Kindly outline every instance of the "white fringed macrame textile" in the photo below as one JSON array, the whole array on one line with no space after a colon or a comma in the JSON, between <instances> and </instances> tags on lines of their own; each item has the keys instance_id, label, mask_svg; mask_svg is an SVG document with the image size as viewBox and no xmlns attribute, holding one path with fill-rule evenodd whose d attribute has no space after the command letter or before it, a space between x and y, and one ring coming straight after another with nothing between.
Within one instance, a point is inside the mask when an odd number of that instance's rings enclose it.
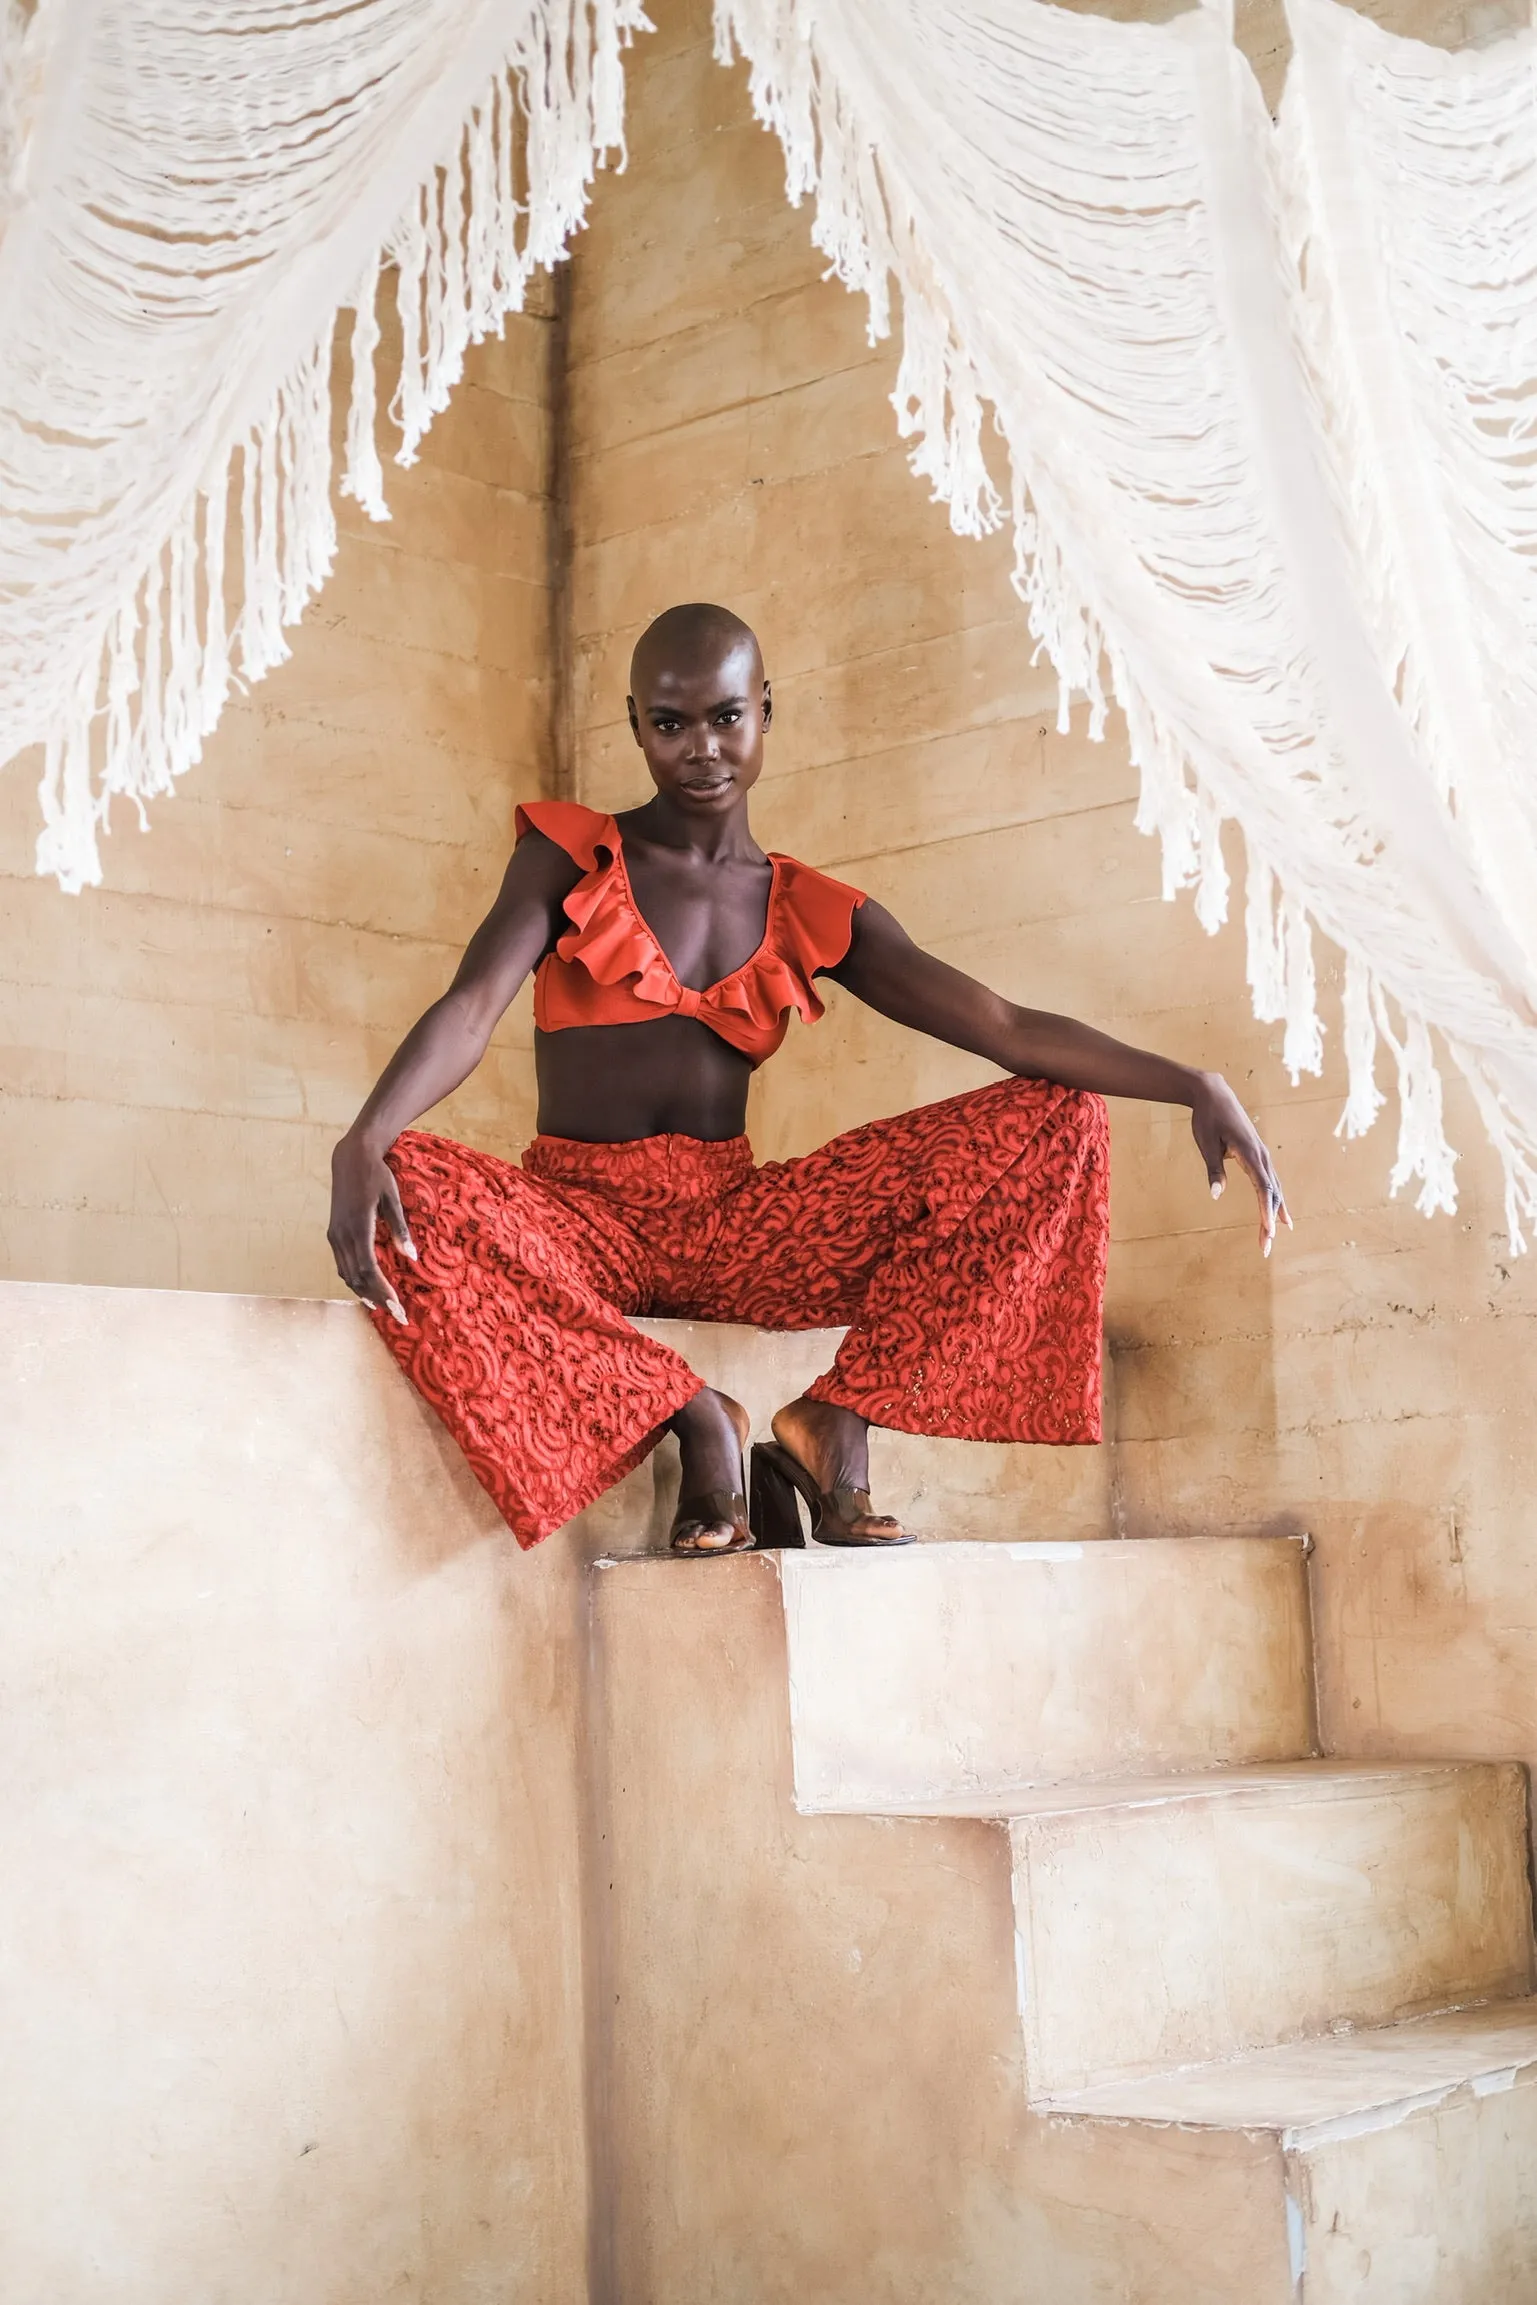
<instances>
[{"instance_id":1,"label":"white fringed macrame textile","mask_svg":"<svg viewBox=\"0 0 1537 2305\"><path fill-rule=\"evenodd\" d=\"M1312 926L1344 948L1345 1133L1366 1130L1384 1100L1373 1069L1383 1046L1396 1067L1401 1129L1392 1189L1415 1177L1426 1212L1456 1205L1431 1026L1464 1070L1504 1164L1512 1243L1537 1213L1537 776L1522 749L1537 730L1537 464L1537 33L1453 57L1387 35L1330 0L1287 0L1297 53L1277 134L1219 6L1158 24L1120 23L1021 0L718 0L718 50L747 56L756 112L783 140L790 198L816 197L815 238L884 336L899 292L904 346L895 403L914 461L964 535L1012 523L1018 588L1063 689L1087 694L1097 733L1110 696L1123 708L1141 778L1140 826L1162 837L1166 894L1190 885L1208 930L1227 916L1224 821L1245 835L1250 983L1258 1016L1283 1022L1291 1075L1322 1069ZM984 408L1001 434L1004 501L986 459Z\"/></svg>"},{"instance_id":2,"label":"white fringed macrame textile","mask_svg":"<svg viewBox=\"0 0 1537 2305\"><path fill-rule=\"evenodd\" d=\"M380 267L391 264L403 344L393 405L405 464L461 373L465 349L521 306L530 273L561 258L602 155L622 146L622 44L648 24L639 0L43 0L29 22L0 0L0 762L36 741L47 747L38 866L73 891L102 877L96 836L118 794L144 806L197 760L236 677L254 682L289 654L284 637L329 574L335 549L331 424L332 343L339 307L355 305L352 399L341 488L387 520L375 434Z\"/></svg>"},{"instance_id":3,"label":"white fringed macrame textile","mask_svg":"<svg viewBox=\"0 0 1537 2305\"><path fill-rule=\"evenodd\" d=\"M1504 1165L1512 1242L1537 1215L1537 782L1523 752L1537 695L1537 34L1452 57L1390 36L1329 0L1287 0L1296 53L1275 127L1217 5L1156 25L1115 23L1026 0L716 0L719 52L748 58L755 109L783 140L791 199L815 196L815 238L884 336L901 304L900 428L960 533L1011 525L1030 630L1101 732L1110 699L1124 710L1142 780L1141 827L1161 836L1167 894L1189 885L1206 928L1226 917L1225 822L1244 834L1250 979L1258 1015L1282 1021L1292 1076L1321 1068L1313 927L1344 949L1345 1132L1371 1126L1383 1053L1395 1071L1401 1122L1393 1188L1416 1178L1426 1211L1455 1205L1432 1029L1464 1072ZM115 794L144 805L194 762L235 677L260 678L331 565L330 362L338 308L356 309L343 489L386 518L375 433L380 265L392 266L405 343L392 403L407 463L474 341L520 304L530 269L561 256L602 155L621 146L621 48L647 21L634 0L46 0L29 20L0 0L0 750L47 744L39 866L75 889L101 877L95 838Z\"/></svg>"}]
</instances>

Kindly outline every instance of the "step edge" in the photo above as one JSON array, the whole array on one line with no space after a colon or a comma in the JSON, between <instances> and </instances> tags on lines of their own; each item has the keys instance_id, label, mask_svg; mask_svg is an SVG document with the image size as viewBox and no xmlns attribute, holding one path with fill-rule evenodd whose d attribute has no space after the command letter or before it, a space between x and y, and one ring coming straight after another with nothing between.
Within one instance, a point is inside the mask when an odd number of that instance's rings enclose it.
<instances>
[{"instance_id":1,"label":"step edge","mask_svg":"<svg viewBox=\"0 0 1537 2305\"><path fill-rule=\"evenodd\" d=\"M1101 1802L1065 1800L1060 1807L1028 1811L1008 1821L1027 1827L1050 1818L1095 1812L1228 1802L1263 1807L1310 1799L1334 1802L1368 1796L1386 1786L1406 1790L1455 1778L1521 1771L1518 1761L1462 1758L1397 1762L1355 1762L1321 1754L1277 1763L1232 1764L1229 1768L1190 1773L1190 1782L1167 1790L1149 1788L1139 1794L1133 1779L1126 1800ZM1263 1768L1293 1772L1262 1781L1244 1781L1251 1771Z\"/></svg>"},{"instance_id":2,"label":"step edge","mask_svg":"<svg viewBox=\"0 0 1537 2305\"><path fill-rule=\"evenodd\" d=\"M1294 1547L1305 1560L1314 1541L1307 1531L1277 1533L1209 1532L1184 1536L1121 1537L1111 1534L1065 1538L920 1538L914 1546L888 1551L882 1547L840 1548L810 1545L790 1556L798 1574L814 1567L845 1573L853 1573L854 1565L880 1556L908 1564L941 1550L1033 1564L1090 1558L1098 1562L1157 1552L1196 1552L1204 1549Z\"/></svg>"},{"instance_id":3,"label":"step edge","mask_svg":"<svg viewBox=\"0 0 1537 2305\"><path fill-rule=\"evenodd\" d=\"M1226 2059L1206 2061L1139 2078L1139 2082L1099 2084L1087 2089L1031 2097L1029 2112L1057 2119L1112 2122L1119 2125L1267 2136L1278 2139L1283 2151L1303 2153L1394 2127L1422 2111L1434 2109L1465 2090L1477 2098L1509 2092L1527 2074L1537 2081L1537 1995L1457 2004L1388 2026L1362 2026L1312 2040L1344 2043L1373 2041L1459 2015L1506 2008L1531 2010L1534 2036L1529 2052L1510 2056L1508 2043L1494 2044L1486 2057L1470 2056L1467 2071L1430 2083L1423 2089L1364 2095L1360 2103L1340 2113L1300 2122L1260 2111L1204 2116L1199 2110L1146 2112L1092 2101L1104 2092L1220 2072L1236 2073L1274 2059L1277 2050L1268 2047ZM1288 2050L1310 2045L1305 2041L1281 2045Z\"/></svg>"},{"instance_id":4,"label":"step edge","mask_svg":"<svg viewBox=\"0 0 1537 2305\"><path fill-rule=\"evenodd\" d=\"M975 1820L1029 1828L1050 1819L1074 1816L1107 1816L1158 1808L1247 1801L1257 1807L1306 1799L1334 1801L1366 1796L1388 1785L1408 1786L1486 1772L1521 1771L1523 1764L1511 1759L1454 1758L1442 1761L1348 1762L1315 1751L1286 1756L1238 1761L1214 1767L1149 1771L1145 1777L1087 1773L1074 1778L1015 1781L1012 1785L833 1800L795 1798L797 1812L807 1815L859 1815L898 1819ZM1048 1806L1010 1807L1013 1796L1058 1795ZM1292 1772L1256 1783L1250 1773L1262 1769Z\"/></svg>"},{"instance_id":5,"label":"step edge","mask_svg":"<svg viewBox=\"0 0 1537 2305\"><path fill-rule=\"evenodd\" d=\"M1057 1539L919 1538L914 1545L887 1553L883 1548L855 1549L809 1546L788 1556L794 1575L803 1576L813 1565L828 1573L863 1573L853 1565L877 1556L907 1564L940 1551L1023 1561L1023 1565L1050 1565L1090 1558L1097 1562L1125 1558L1131 1547L1140 1552L1193 1551L1219 1547L1294 1547L1305 1562L1313 1539L1303 1531L1277 1535L1205 1534L1182 1537L1119 1538L1112 1535ZM664 1562L697 1568L698 1558L647 1545L632 1552L606 1552L589 1564L595 1569L631 1566L639 1562ZM762 1557L780 1565L786 1557L775 1551L764 1554L722 1554L722 1558Z\"/></svg>"},{"instance_id":6,"label":"step edge","mask_svg":"<svg viewBox=\"0 0 1537 2305\"><path fill-rule=\"evenodd\" d=\"M1305 2154L1333 2143L1347 2141L1396 2127L1420 2112L1435 2109L1467 2090L1475 2100L1512 2090L1525 2073L1537 2080L1537 2048L1532 2055L1502 2066L1483 2069L1441 2086L1354 2113L1282 2129L1280 2139L1283 2152Z\"/></svg>"},{"instance_id":7,"label":"step edge","mask_svg":"<svg viewBox=\"0 0 1537 2305\"><path fill-rule=\"evenodd\" d=\"M1527 2059L1453 2079L1424 2091L1379 2101L1348 2113L1296 2126L1260 2113L1204 2118L1197 2113L1162 2112L1142 2114L1129 2110L1098 2109L1075 2102L1072 2096L1031 2099L1028 2111L1054 2119L1108 2123L1116 2126L1267 2137L1276 2140L1284 2154L1304 2154L1395 2128L1421 2112L1434 2111L1465 2090L1477 2098L1508 2091L1527 2073L1537 2080L1537 2052Z\"/></svg>"}]
</instances>

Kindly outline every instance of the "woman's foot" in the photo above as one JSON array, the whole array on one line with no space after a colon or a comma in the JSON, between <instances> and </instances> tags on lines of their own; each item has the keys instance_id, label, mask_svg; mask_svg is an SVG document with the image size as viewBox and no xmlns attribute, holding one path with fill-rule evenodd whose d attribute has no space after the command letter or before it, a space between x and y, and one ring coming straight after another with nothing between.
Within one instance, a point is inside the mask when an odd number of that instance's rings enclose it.
<instances>
[{"instance_id":1,"label":"woman's foot","mask_svg":"<svg viewBox=\"0 0 1537 2305\"><path fill-rule=\"evenodd\" d=\"M705 1386L667 1422L680 1444L681 1470L679 1501L671 1535L671 1550L685 1554L727 1553L747 1549L752 1541L748 1525L743 1454L750 1424L745 1410L728 1396Z\"/></svg>"},{"instance_id":2,"label":"woman's foot","mask_svg":"<svg viewBox=\"0 0 1537 2305\"><path fill-rule=\"evenodd\" d=\"M898 1519L875 1511L869 1495L868 1421L853 1411L803 1396L781 1408L771 1422L775 1439L810 1474L820 1494L821 1523L813 1528L814 1540L853 1545L891 1545L910 1541Z\"/></svg>"}]
</instances>

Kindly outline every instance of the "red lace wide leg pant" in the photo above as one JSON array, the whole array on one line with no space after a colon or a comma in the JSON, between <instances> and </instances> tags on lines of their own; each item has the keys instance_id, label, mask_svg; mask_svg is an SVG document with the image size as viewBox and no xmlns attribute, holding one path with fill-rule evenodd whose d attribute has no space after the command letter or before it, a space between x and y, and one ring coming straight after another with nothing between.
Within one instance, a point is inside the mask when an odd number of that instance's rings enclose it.
<instances>
[{"instance_id":1,"label":"red lace wide leg pant","mask_svg":"<svg viewBox=\"0 0 1537 2305\"><path fill-rule=\"evenodd\" d=\"M631 1469L702 1382L674 1350L635 1331L626 1315L664 1315L793 1329L849 1325L832 1367L809 1391L895 1430L976 1440L1092 1443L1100 1437L1100 1324L1108 1225L1107 1124L1101 1100L1032 1080L1008 1080L848 1132L804 1158L756 1166L745 1138L716 1144L677 1135L609 1145L539 1137L517 1167L424 1132L405 1132L390 1153L420 1261L403 1260L381 1233L380 1256L409 1317L405 1328L378 1314L377 1327L415 1386L443 1420L522 1545L538 1543Z\"/></svg>"}]
</instances>

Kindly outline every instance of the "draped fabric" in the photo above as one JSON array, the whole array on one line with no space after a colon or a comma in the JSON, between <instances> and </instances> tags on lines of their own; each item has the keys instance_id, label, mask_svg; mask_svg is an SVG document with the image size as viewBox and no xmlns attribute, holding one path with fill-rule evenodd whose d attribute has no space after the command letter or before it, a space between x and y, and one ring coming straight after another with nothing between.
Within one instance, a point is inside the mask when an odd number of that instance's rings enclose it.
<instances>
[{"instance_id":1,"label":"draped fabric","mask_svg":"<svg viewBox=\"0 0 1537 2305\"><path fill-rule=\"evenodd\" d=\"M387 520L376 434L381 264L402 337L392 407L405 465L459 376L466 348L521 306L530 273L557 260L582 217L594 166L622 142L621 44L647 21L637 0L42 0L30 22L0 0L0 686L0 762L35 741L47 745L38 865L73 891L102 877L96 835L116 794L144 805L195 763L235 680L256 681L289 654L284 637L329 573L337 540L332 503L332 344L339 307L354 304L352 387L341 489Z\"/></svg>"},{"instance_id":2,"label":"draped fabric","mask_svg":"<svg viewBox=\"0 0 1537 2305\"><path fill-rule=\"evenodd\" d=\"M746 55L756 111L783 139L791 199L815 196L815 236L839 277L868 296L874 337L902 320L897 422L961 533L1012 527L1023 621L1101 733L1110 702L1124 712L1170 894L1188 885L1208 929L1229 909L1224 824L1242 832L1250 977L1257 1014L1282 1021L1292 1075L1320 1069L1324 1031L1340 1033L1350 1072L1342 1129L1363 1131L1395 1084L1401 1125L1393 1185L1417 1178L1426 1210L1455 1205L1434 1033L1464 1073L1504 1165L1512 1240L1537 1211L1537 784L1525 756L1537 695L1537 31L1453 57L1392 36L1329 0L1286 0L1295 50L1278 125L1270 121L1220 5L1155 24L1113 22L1028 0L716 0L719 53ZM383 516L376 385L378 263L392 263L405 343L393 402L405 461L457 375L466 343L518 304L531 266L559 256L601 153L619 144L621 45L646 23L638 0L359 0L337 12L296 0L45 0L30 23L0 0L0 515L0 757L46 742L40 866L74 888L100 876L94 836L113 793L149 799L194 761L235 673L259 678L330 564L329 346L338 305L357 309L344 487ZM1313 929L1346 954L1341 1014L1319 1013Z\"/></svg>"},{"instance_id":3,"label":"draped fabric","mask_svg":"<svg viewBox=\"0 0 1537 2305\"><path fill-rule=\"evenodd\" d=\"M1141 778L1140 826L1162 838L1166 894L1193 885L1202 924L1214 930L1229 907L1223 822L1244 833L1250 983L1259 1016L1283 1020L1292 1077L1322 1067L1312 924L1345 948L1346 1133L1364 1130L1383 1100L1373 1070L1383 1042L1396 1068L1401 1120L1394 1187L1417 1176L1426 1210L1456 1203L1430 1026L1452 1046L1505 1163L1512 1239L1537 1212L1537 781L1521 758L1537 635L1530 609L1537 480L1527 447L1537 379L1537 34L1452 57L1391 37L1328 0L1287 0L1297 52L1275 131L1221 9L1207 6L1155 27L996 0L733 0L719 9L720 50L748 56L756 109L784 140L791 199L816 195L815 237L841 278L869 296L872 334L885 334L898 288L905 348L894 401L914 459L965 534L1011 522L1031 629L1070 691L1086 693L1097 733L1110 696L1123 708ZM988 461L982 415L990 403L1004 447Z\"/></svg>"}]
</instances>

